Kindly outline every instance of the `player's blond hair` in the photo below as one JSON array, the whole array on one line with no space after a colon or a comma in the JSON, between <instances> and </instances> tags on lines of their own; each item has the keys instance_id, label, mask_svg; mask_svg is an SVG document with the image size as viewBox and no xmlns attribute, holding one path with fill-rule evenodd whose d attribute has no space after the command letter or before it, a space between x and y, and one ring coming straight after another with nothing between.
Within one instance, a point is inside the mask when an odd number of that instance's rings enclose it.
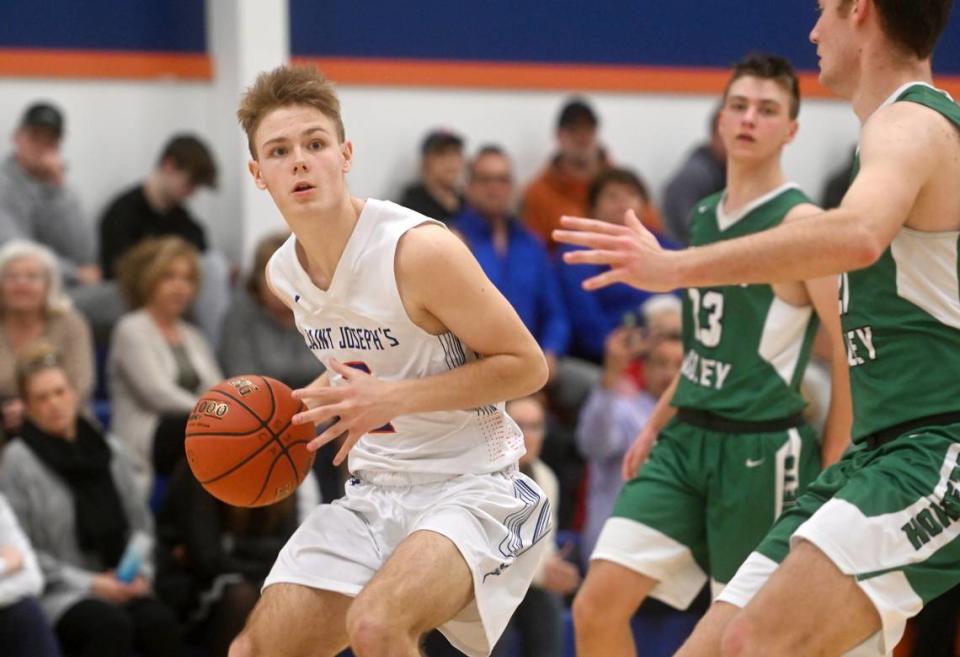
<instances>
[{"instance_id":1,"label":"player's blond hair","mask_svg":"<svg viewBox=\"0 0 960 657\"><path fill-rule=\"evenodd\" d=\"M280 66L270 71L259 74L253 85L245 92L237 112L238 120L247 136L250 153L253 159L257 159L254 135L263 118L270 112L276 109L293 105L303 105L315 108L333 121L339 141L344 142L345 132L340 112L340 104L331 81L321 72L312 66Z\"/></svg>"}]
</instances>

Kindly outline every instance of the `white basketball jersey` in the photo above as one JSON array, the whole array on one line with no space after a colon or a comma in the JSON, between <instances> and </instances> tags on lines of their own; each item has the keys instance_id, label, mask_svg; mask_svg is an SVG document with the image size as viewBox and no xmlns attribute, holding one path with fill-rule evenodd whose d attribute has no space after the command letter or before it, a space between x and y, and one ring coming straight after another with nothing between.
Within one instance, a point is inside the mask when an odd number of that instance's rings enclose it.
<instances>
[{"instance_id":1,"label":"white basketball jersey","mask_svg":"<svg viewBox=\"0 0 960 657\"><path fill-rule=\"evenodd\" d=\"M340 259L328 290L318 290L300 264L292 235L271 258L266 268L272 285L294 312L296 324L309 349L329 369L330 357L368 372L384 381L421 378L456 368L478 358L453 334L430 335L410 320L402 304L395 276L395 253L399 239L407 230L426 223L442 224L394 203L368 198ZM524 452L522 433L505 411L503 402L481 408L403 415L363 437L351 450L348 462L350 471L454 474L495 472L515 463ZM331 371L331 385L343 385L343 378Z\"/></svg>"}]
</instances>

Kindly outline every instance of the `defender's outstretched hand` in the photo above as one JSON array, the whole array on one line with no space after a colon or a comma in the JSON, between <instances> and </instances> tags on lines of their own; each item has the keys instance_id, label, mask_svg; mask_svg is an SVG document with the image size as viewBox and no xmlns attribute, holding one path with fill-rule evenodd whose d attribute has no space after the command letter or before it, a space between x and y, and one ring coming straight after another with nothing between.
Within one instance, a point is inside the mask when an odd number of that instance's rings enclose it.
<instances>
[{"instance_id":1,"label":"defender's outstretched hand","mask_svg":"<svg viewBox=\"0 0 960 657\"><path fill-rule=\"evenodd\" d=\"M307 445L308 450L314 451L344 433L345 439L333 462L336 466L341 464L354 444L364 435L376 429L383 428L398 414L393 404L391 392L393 385L359 369L345 365L331 357L329 364L331 370L344 378L345 382L335 386L309 387L293 391L294 398L302 400L310 409L294 415L293 422L299 424L310 422L317 424L335 420L325 431Z\"/></svg>"},{"instance_id":2,"label":"defender's outstretched hand","mask_svg":"<svg viewBox=\"0 0 960 657\"><path fill-rule=\"evenodd\" d=\"M586 247L586 249L564 253L564 261L568 264L598 264L611 266L610 270L584 281L583 286L585 290L594 290L620 282L649 291L669 291L677 288L676 260L678 252L664 250L651 232L644 227L633 210L627 210L624 226L596 220L565 216L561 218L561 224L566 230L555 230L552 235L557 242Z\"/></svg>"}]
</instances>

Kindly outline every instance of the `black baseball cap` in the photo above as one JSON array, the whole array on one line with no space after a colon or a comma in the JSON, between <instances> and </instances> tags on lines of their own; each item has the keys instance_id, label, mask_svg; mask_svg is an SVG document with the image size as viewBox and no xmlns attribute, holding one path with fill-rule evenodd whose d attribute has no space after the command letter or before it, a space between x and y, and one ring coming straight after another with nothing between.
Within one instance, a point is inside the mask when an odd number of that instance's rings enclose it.
<instances>
[{"instance_id":1,"label":"black baseball cap","mask_svg":"<svg viewBox=\"0 0 960 657\"><path fill-rule=\"evenodd\" d=\"M39 102L31 105L26 109L21 120L21 127L27 127L36 128L49 131L57 139L61 138L64 130L64 118L62 112L55 106L49 103L43 102Z\"/></svg>"},{"instance_id":2,"label":"black baseball cap","mask_svg":"<svg viewBox=\"0 0 960 657\"><path fill-rule=\"evenodd\" d=\"M595 112L585 99L579 97L575 97L568 100L562 109L559 115L557 125L558 128L569 128L580 125L586 124L596 128L599 124L599 120Z\"/></svg>"},{"instance_id":3,"label":"black baseball cap","mask_svg":"<svg viewBox=\"0 0 960 657\"><path fill-rule=\"evenodd\" d=\"M462 149L464 144L463 138L449 130L438 129L430 132L424 139L421 146L421 154L425 155L444 151L452 147Z\"/></svg>"}]
</instances>

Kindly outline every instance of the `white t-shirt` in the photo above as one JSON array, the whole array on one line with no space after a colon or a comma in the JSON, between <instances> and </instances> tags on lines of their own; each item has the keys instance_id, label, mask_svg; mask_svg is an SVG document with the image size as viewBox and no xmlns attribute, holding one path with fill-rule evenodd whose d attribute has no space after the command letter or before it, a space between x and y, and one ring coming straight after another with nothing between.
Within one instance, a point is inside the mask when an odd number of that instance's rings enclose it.
<instances>
[{"instance_id":1,"label":"white t-shirt","mask_svg":"<svg viewBox=\"0 0 960 657\"><path fill-rule=\"evenodd\" d=\"M273 287L294 313L297 326L308 347L329 370L329 358L364 369L380 379L392 381L425 377L459 367L478 358L453 334L430 335L411 321L402 303L395 277L395 255L398 241L405 232L424 223L440 223L391 202L368 199L343 252L327 291L317 289L298 260L293 235L275 252L266 268ZM480 408L403 415L360 439L350 452L348 463L350 471L453 474L494 472L516 463L524 451L522 434L500 403ZM342 377L331 372L331 385L342 385Z\"/></svg>"}]
</instances>

